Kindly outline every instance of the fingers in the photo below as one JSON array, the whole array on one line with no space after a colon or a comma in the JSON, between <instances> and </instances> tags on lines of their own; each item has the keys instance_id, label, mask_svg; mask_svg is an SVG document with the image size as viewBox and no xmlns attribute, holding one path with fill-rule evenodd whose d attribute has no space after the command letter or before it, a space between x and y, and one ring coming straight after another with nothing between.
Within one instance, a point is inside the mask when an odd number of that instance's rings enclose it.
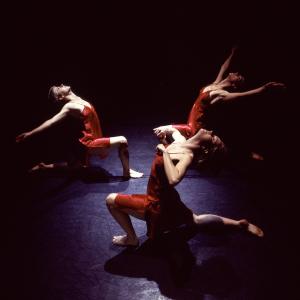
<instances>
[{"instance_id":1,"label":"fingers","mask_svg":"<svg viewBox=\"0 0 300 300\"><path fill-rule=\"evenodd\" d=\"M155 135L158 136L162 133L161 130L157 129L155 130L153 130Z\"/></svg>"},{"instance_id":2,"label":"fingers","mask_svg":"<svg viewBox=\"0 0 300 300\"><path fill-rule=\"evenodd\" d=\"M158 134L162 131L158 128L154 128L153 130L155 134Z\"/></svg>"},{"instance_id":3,"label":"fingers","mask_svg":"<svg viewBox=\"0 0 300 300\"><path fill-rule=\"evenodd\" d=\"M157 137L160 137L164 132L163 127L158 127L153 129L154 133Z\"/></svg>"},{"instance_id":4,"label":"fingers","mask_svg":"<svg viewBox=\"0 0 300 300\"><path fill-rule=\"evenodd\" d=\"M268 88L286 88L285 84L284 83L274 82L268 82L266 85L265 83L265 87Z\"/></svg>"},{"instance_id":5,"label":"fingers","mask_svg":"<svg viewBox=\"0 0 300 300\"><path fill-rule=\"evenodd\" d=\"M156 133L165 132L169 131L170 127L171 126L160 126L158 127L153 129L154 132Z\"/></svg>"},{"instance_id":6,"label":"fingers","mask_svg":"<svg viewBox=\"0 0 300 300\"><path fill-rule=\"evenodd\" d=\"M276 86L282 88L286 88L286 85L283 83L276 83Z\"/></svg>"}]
</instances>

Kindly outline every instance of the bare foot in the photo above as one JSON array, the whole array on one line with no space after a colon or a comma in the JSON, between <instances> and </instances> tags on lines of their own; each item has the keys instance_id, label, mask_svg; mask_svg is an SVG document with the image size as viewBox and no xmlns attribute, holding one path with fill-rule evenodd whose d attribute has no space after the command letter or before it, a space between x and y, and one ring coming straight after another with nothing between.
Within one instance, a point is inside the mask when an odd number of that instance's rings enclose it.
<instances>
[{"instance_id":1,"label":"bare foot","mask_svg":"<svg viewBox=\"0 0 300 300\"><path fill-rule=\"evenodd\" d=\"M247 221L247 220L244 219L239 221L240 226L246 230L250 233L255 235L259 237L263 237L264 235L263 231L257 226L252 224Z\"/></svg>"},{"instance_id":2,"label":"bare foot","mask_svg":"<svg viewBox=\"0 0 300 300\"><path fill-rule=\"evenodd\" d=\"M123 236L114 236L112 240L112 242L114 245L126 247L127 246L133 246L135 247L139 245L139 241L137 237L135 238L130 238L126 235L121 235Z\"/></svg>"},{"instance_id":3,"label":"bare foot","mask_svg":"<svg viewBox=\"0 0 300 300\"><path fill-rule=\"evenodd\" d=\"M29 169L28 172L31 173L41 170L48 169L53 168L51 167L53 166L49 165L46 164L42 162Z\"/></svg>"},{"instance_id":4,"label":"bare foot","mask_svg":"<svg viewBox=\"0 0 300 300\"><path fill-rule=\"evenodd\" d=\"M263 161L264 159L265 158L261 155L257 153L253 152L251 154L251 158L255 160Z\"/></svg>"},{"instance_id":5,"label":"bare foot","mask_svg":"<svg viewBox=\"0 0 300 300\"><path fill-rule=\"evenodd\" d=\"M128 173L124 173L124 175L123 176L127 178L141 178L144 174L140 172L138 172L132 169L129 169L129 175Z\"/></svg>"}]
</instances>

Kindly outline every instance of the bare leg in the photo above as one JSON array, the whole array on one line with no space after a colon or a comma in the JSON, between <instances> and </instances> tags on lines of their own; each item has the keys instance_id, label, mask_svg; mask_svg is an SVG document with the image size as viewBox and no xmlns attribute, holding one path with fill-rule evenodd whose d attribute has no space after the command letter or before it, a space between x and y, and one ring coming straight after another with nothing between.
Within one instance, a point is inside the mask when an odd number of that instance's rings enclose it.
<instances>
[{"instance_id":1,"label":"bare leg","mask_svg":"<svg viewBox=\"0 0 300 300\"><path fill-rule=\"evenodd\" d=\"M141 173L129 168L129 159L128 144L126 138L123 136L119 136L115 137L110 137L110 146L113 147L118 148L119 156L120 159L122 164L123 170L123 176L127 178L139 178L143 176L143 173ZM93 146L88 148L88 156L93 155L101 155L106 154L106 156L109 149L109 148Z\"/></svg>"},{"instance_id":2,"label":"bare leg","mask_svg":"<svg viewBox=\"0 0 300 300\"><path fill-rule=\"evenodd\" d=\"M143 176L143 173L141 173L129 168L129 157L128 144L127 139L123 136L120 136L116 137L111 137L110 140L111 146L116 146L118 147L119 157L121 161L123 168L123 176L129 178L139 178Z\"/></svg>"},{"instance_id":3,"label":"bare leg","mask_svg":"<svg viewBox=\"0 0 300 300\"><path fill-rule=\"evenodd\" d=\"M219 223L221 223L225 226L229 226L240 229L255 235L259 237L263 237L264 234L262 230L258 227L257 226L250 223L245 219L239 220L235 220L215 215L207 214L197 215L193 214L194 222L195 224L200 225L211 225Z\"/></svg>"},{"instance_id":4,"label":"bare leg","mask_svg":"<svg viewBox=\"0 0 300 300\"><path fill-rule=\"evenodd\" d=\"M116 207L115 203L115 199L117 195L116 193L112 193L107 196L106 201L107 207L111 214L114 218L119 224L126 233L126 235L116 236L113 237L112 243L119 246L137 246L139 243L138 237L137 237L130 218L129 215L130 214L140 219L144 219L143 213L142 215L137 212L132 211L128 210L124 211Z\"/></svg>"}]
</instances>

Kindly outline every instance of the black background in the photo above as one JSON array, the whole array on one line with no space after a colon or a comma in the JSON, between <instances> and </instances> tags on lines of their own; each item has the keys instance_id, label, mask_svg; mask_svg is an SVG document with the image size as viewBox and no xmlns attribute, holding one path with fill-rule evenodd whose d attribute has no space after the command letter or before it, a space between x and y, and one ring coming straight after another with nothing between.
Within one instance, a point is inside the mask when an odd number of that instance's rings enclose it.
<instances>
[{"instance_id":1,"label":"black background","mask_svg":"<svg viewBox=\"0 0 300 300\"><path fill-rule=\"evenodd\" d=\"M7 55L4 59L8 66L8 79L13 89L11 98L7 100L12 107L17 104L20 123L18 130L44 119L49 112L47 97L48 88L54 84L70 84L75 92L94 103L105 120L122 121L132 120L138 115L142 119L150 116L170 114L170 119L179 118L184 120L200 87L214 79L221 64L227 56L232 45L237 44L241 47L236 56L232 69L242 72L246 78L246 88L254 87L268 81L285 81L289 86L295 73L296 20L293 14L293 8L282 4L248 6L244 3L224 5L186 4L177 5L147 4L140 5L115 3L110 5L82 4L52 4L40 6L28 4L13 11L14 17L7 26Z\"/></svg>"},{"instance_id":2,"label":"black background","mask_svg":"<svg viewBox=\"0 0 300 300\"><path fill-rule=\"evenodd\" d=\"M12 11L13 16L7 24L4 62L7 67L5 72L8 110L13 111L14 121L8 120L12 138L19 133L33 128L60 109L47 100L47 93L50 85L63 83L71 86L75 93L93 103L99 114L105 134L107 124L135 124L148 123L154 126L166 123L184 123L200 88L214 80L221 65L228 55L232 45L239 44L239 49L233 61L231 71L240 71L246 78L245 89L255 88L269 81L283 81L289 89L284 93L267 94L224 109L220 116L221 127L228 126L225 131L234 133L229 140L235 140L237 135L243 135L246 142L268 152L268 146L279 136L285 136L294 126L293 122L296 105L294 94L297 70L296 54L297 30L295 12L289 4L261 4L234 3L220 4L149 4L123 3L99 4L91 3L79 4L52 3L42 5L32 4L14 7ZM67 132L60 128L59 132L47 133L43 140L48 141L54 137L58 144L64 141ZM47 146L44 152L54 152L53 147ZM35 145L23 150L31 152Z\"/></svg>"},{"instance_id":3,"label":"black background","mask_svg":"<svg viewBox=\"0 0 300 300\"><path fill-rule=\"evenodd\" d=\"M53 158L59 156L69 129L63 126L59 126L23 145L15 146L14 139L17 134L31 129L60 110L46 99L50 85L63 83L72 86L75 93L94 104L99 113L104 133L111 123L118 124L150 124L154 126L172 123L184 123L200 88L215 79L220 66L235 43L239 45L231 70L241 72L246 78L245 89L253 88L270 81L285 82L287 90L278 94L269 93L261 97L257 97L225 109L222 121L231 133L230 141L236 140L236 144L250 144L268 155L270 164L278 172L291 172L296 169L297 119L297 102L296 83L298 79L297 42L297 10L286 3L259 4L255 3L250 5L243 2L222 4L214 3L188 4L183 2L179 5L164 3L147 2L142 4L114 2L110 4L95 3L69 4L64 3L14 4L7 11L8 17L3 26L3 91L4 97L3 134L8 133L8 151L15 156L5 161L14 166L8 171L13 177L39 157ZM286 182L282 185L290 190L291 182ZM14 181L12 189L19 185Z\"/></svg>"}]
</instances>

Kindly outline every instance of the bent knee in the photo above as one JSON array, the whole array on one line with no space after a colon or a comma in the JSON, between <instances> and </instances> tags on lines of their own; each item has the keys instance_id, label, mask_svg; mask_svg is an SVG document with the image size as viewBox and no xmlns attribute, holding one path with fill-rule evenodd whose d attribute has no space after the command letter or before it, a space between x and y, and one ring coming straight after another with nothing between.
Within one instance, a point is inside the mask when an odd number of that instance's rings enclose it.
<instances>
[{"instance_id":1,"label":"bent knee","mask_svg":"<svg viewBox=\"0 0 300 300\"><path fill-rule=\"evenodd\" d=\"M128 145L128 141L127 141L126 137L122 136L119 136L119 143L122 145Z\"/></svg>"},{"instance_id":2,"label":"bent knee","mask_svg":"<svg viewBox=\"0 0 300 300\"><path fill-rule=\"evenodd\" d=\"M201 224L207 215L199 215L193 214L193 219L194 223L199 225L200 224Z\"/></svg>"},{"instance_id":3,"label":"bent knee","mask_svg":"<svg viewBox=\"0 0 300 300\"><path fill-rule=\"evenodd\" d=\"M115 137L110 137L110 145L113 146L123 146L123 147L128 145L127 139L123 136L117 136Z\"/></svg>"},{"instance_id":4,"label":"bent knee","mask_svg":"<svg viewBox=\"0 0 300 300\"><path fill-rule=\"evenodd\" d=\"M118 194L116 193L110 193L106 198L106 205L110 207L114 207L115 205L115 198L116 198Z\"/></svg>"}]
</instances>

